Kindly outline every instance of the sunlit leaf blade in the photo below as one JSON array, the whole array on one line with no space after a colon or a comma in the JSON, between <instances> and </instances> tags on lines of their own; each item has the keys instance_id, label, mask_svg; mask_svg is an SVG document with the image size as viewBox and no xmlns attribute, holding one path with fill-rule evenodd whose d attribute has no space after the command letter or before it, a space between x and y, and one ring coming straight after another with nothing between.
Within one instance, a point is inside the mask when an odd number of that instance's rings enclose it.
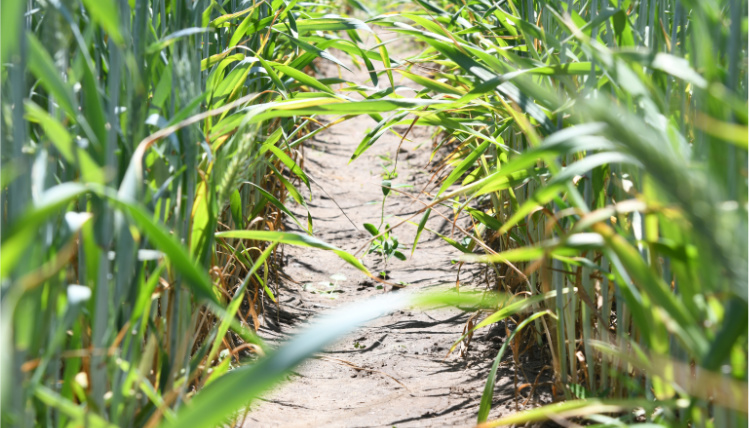
<instances>
[{"instance_id":1,"label":"sunlit leaf blade","mask_svg":"<svg viewBox=\"0 0 749 428\"><path fill-rule=\"evenodd\" d=\"M314 237L287 232L260 231L242 230L236 230L215 233L217 238L233 238L275 242L332 251L342 259L363 272L368 273L367 269L360 261L350 254L318 239Z\"/></svg>"}]
</instances>

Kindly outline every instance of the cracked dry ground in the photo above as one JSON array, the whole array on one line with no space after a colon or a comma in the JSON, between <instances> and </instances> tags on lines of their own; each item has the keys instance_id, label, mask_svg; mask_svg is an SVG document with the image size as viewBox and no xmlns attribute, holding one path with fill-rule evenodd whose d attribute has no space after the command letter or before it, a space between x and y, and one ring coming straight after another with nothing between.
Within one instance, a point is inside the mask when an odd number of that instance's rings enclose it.
<instances>
[{"instance_id":1,"label":"cracked dry ground","mask_svg":"<svg viewBox=\"0 0 749 428\"><path fill-rule=\"evenodd\" d=\"M466 358L456 351L446 358L447 350L460 336L471 314L455 309L422 310L406 309L380 318L358 329L301 366L282 384L252 405L244 421L245 427L266 426L302 427L309 426L386 427L429 426L470 426L475 424L481 396L492 362L505 337L504 323L478 331L474 336ZM425 231L415 252L407 261L391 260L388 267L391 281L410 284L402 289L383 288L330 252L287 246L284 250L284 280L279 284L281 311L267 316L259 333L271 343L279 343L301 328L310 317L349 303L384 293L415 293L434 287L455 287L459 266L450 262L461 253L439 238ZM349 163L349 159L366 132L376 124L369 116L359 116L325 130L304 148L304 170L314 179L312 200L307 203L314 222L315 236L353 254L365 246L370 236L362 227L363 223L380 224L382 157L394 158L401 139L390 133L386 134L356 161ZM430 130L415 126L401 148L398 161L398 177L392 183L413 185L402 190L411 196L390 193L385 208L385 214L406 218L424 206L413 200L433 176L428 167L432 147ZM535 350L523 356L522 370L517 370L509 351L499 372L490 419L549 400L549 387L537 388L531 400L524 404L531 388L525 388L516 396L514 386L534 382L545 363ZM487 289L487 284L480 266L464 265L460 272L461 289ZM450 237L452 224L433 212L427 227ZM411 244L417 227L407 224L394 231L401 243ZM342 70L345 78L364 84L368 78L366 70L358 71L352 66L353 73ZM365 257L365 263L372 272L379 272L383 267L378 255ZM334 65L319 63L319 73L324 77L338 76L339 71ZM305 208L297 205L290 208L299 219L307 218ZM287 230L301 231L293 222L286 222ZM451 209L440 208L451 219ZM395 128L402 135L408 127ZM427 201L428 197L422 193L420 200Z\"/></svg>"}]
</instances>

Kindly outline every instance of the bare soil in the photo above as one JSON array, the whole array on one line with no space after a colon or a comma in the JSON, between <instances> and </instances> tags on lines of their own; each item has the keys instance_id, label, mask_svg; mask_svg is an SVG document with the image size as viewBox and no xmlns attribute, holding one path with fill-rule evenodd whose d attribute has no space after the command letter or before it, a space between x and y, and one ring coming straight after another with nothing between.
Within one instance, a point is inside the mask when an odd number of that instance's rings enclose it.
<instances>
[{"instance_id":1,"label":"bare soil","mask_svg":"<svg viewBox=\"0 0 749 428\"><path fill-rule=\"evenodd\" d=\"M287 381L251 407L243 426L275 426L296 427L319 426L371 427L446 426L471 426L475 424L481 396L492 363L506 335L504 322L476 332L464 357L457 350L447 357L448 348L459 338L471 314L455 309L443 309L426 312L416 309L395 312L375 321L345 337L314 359L306 361ZM339 306L383 293L412 293L431 287L455 286L458 278L458 265L451 262L461 253L436 236L425 231L415 252L406 262L392 258L388 264L389 282L409 284L404 288L382 287L329 252L288 246L284 248L285 279L280 282L280 312L266 316L260 334L271 343L279 343L295 332L311 317ZM336 125L318 135L305 148L304 169L320 186L313 184L312 199L308 204L313 218L315 236L353 254L366 247L370 236L362 227L363 223L380 224L382 165L384 159L394 159L401 139L391 133L385 135L361 157L349 164L349 159L367 131L377 124L369 116L360 116ZM392 224L417 212L423 205L411 199L431 200L429 196L419 193L430 180L431 130L415 127L402 145L398 160L398 176L392 184L408 184L414 187L401 189L411 197L391 192L385 207L386 221ZM516 395L516 386L535 383L545 363L536 350L523 356L518 370L509 352L499 370L490 420L550 399L548 386L535 388L532 397L527 400L531 387L525 387ZM480 266L464 265L460 270L460 289L487 289L488 285ZM408 224L394 231L400 242L408 246L404 253L409 255L417 227ZM434 212L427 226L450 237L453 225ZM352 73L341 70L343 77L368 85L366 69L356 71ZM338 68L328 62L319 64L320 77L338 77ZM385 268L378 255L365 257L365 263L374 274ZM306 209L297 205L290 208L300 220L306 218ZM287 230L300 231L293 222L286 221ZM440 208L449 220L453 215L450 209ZM380 38L389 39L396 36L385 33ZM401 127L396 129L402 135L408 127Z\"/></svg>"}]
</instances>

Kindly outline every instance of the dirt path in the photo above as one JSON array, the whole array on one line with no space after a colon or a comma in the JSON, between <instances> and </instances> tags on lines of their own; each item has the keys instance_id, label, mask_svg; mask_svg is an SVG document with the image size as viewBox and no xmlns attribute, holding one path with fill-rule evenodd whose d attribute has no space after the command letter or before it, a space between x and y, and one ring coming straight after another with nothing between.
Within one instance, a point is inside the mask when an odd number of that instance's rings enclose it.
<instances>
[{"instance_id":1,"label":"dirt path","mask_svg":"<svg viewBox=\"0 0 749 428\"><path fill-rule=\"evenodd\" d=\"M306 361L288 381L253 406L244 426L356 426L469 426L475 423L479 402L492 361L504 337L504 328L488 329L476 334L466 359L456 352L445 358L448 349L460 336L470 314L451 309L433 311L403 310L379 319L349 335L321 354L322 358ZM299 328L309 317L338 306L386 292L410 293L428 287L447 284L455 286L457 267L449 262L460 253L437 237L425 232L413 256L406 261L391 260L389 267L391 281L408 283L408 287L398 290L378 289L378 285L328 252L286 246L284 273L298 283L286 280L281 285L281 323L277 326L275 317L268 317L261 334L272 343L283 340ZM360 116L333 127L318 136L305 150L305 170L329 195L313 185L313 199L309 204L317 237L352 253L360 249L370 236L362 227L363 223L380 224L382 158L394 159L400 140L391 133L384 136L360 158L349 165L349 159L366 132L376 124L370 117ZM416 196L432 175L428 170L431 142L428 130L415 128L409 136L413 141L404 143L398 161L399 176L392 183L414 185L405 190ZM500 369L491 418L516 409L513 368L507 365ZM390 194L384 214L405 217L421 207L404 195ZM460 273L461 289L484 288L486 284L476 268L464 266ZM395 231L399 240L410 248L416 227L407 224ZM449 236L451 225L437 215L433 215L427 226ZM383 269L379 256L370 255L364 261L373 273ZM366 71L349 74L344 70L344 77L363 83L367 80ZM525 363L525 370L529 375L540 371L541 363ZM338 70L325 64L323 74L337 77ZM303 207L297 206L291 209L300 219L307 217ZM298 230L297 226L288 221L288 230Z\"/></svg>"}]
</instances>

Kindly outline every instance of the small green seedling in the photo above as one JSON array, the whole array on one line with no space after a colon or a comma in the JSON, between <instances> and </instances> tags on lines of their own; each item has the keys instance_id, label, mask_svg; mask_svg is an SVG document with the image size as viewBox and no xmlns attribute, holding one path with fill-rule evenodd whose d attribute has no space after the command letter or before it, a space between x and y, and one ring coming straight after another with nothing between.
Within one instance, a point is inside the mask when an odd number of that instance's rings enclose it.
<instances>
[{"instance_id":1,"label":"small green seedling","mask_svg":"<svg viewBox=\"0 0 749 428\"><path fill-rule=\"evenodd\" d=\"M366 223L362 226L374 237L366 254L376 253L382 257L384 264L384 270L379 273L380 277L384 279L388 279L388 262L391 257L395 257L400 260L405 261L407 257L397 249L402 248L397 238L391 231L389 224L385 224L383 230L385 202L393 187L391 180L392 175L390 174L381 182L381 188L383 195L380 226L375 226L370 223Z\"/></svg>"},{"instance_id":2,"label":"small green seedling","mask_svg":"<svg viewBox=\"0 0 749 428\"><path fill-rule=\"evenodd\" d=\"M398 250L401 246L397 238L391 233L389 224L386 224L383 231L382 231L370 223L365 223L364 226L367 231L375 237L375 238L370 245L367 254L375 253L381 256L385 265L384 271L380 272L380 276L384 279L387 279L387 270L388 262L391 257L394 257L400 260L406 260L406 256Z\"/></svg>"},{"instance_id":3,"label":"small green seedling","mask_svg":"<svg viewBox=\"0 0 749 428\"><path fill-rule=\"evenodd\" d=\"M389 180L397 178L398 174L395 168L395 163L391 156L389 152L387 154L378 156L381 161L381 166L384 172L382 174L383 178Z\"/></svg>"}]
</instances>

